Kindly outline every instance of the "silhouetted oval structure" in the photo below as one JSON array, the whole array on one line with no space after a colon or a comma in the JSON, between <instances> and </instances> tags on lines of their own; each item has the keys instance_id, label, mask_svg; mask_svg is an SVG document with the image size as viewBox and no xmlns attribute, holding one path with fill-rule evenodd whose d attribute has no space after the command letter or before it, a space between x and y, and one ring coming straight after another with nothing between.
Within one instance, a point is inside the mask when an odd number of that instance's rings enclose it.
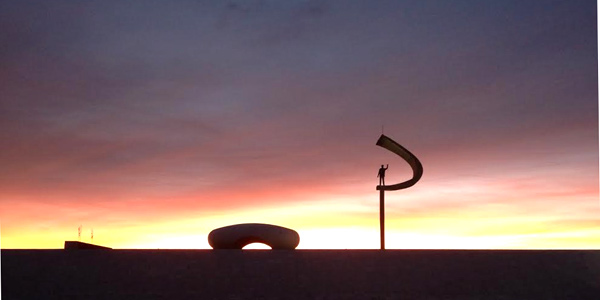
<instances>
[{"instance_id":1,"label":"silhouetted oval structure","mask_svg":"<svg viewBox=\"0 0 600 300\"><path fill-rule=\"evenodd\" d=\"M252 243L263 243L275 250L292 250L296 248L300 242L299 234L294 230L279 226L267 224L253 223L248 223L244 224L239 224L218 228L211 231L208 237L208 241L213 249L241 249L245 246Z\"/></svg>"}]
</instances>

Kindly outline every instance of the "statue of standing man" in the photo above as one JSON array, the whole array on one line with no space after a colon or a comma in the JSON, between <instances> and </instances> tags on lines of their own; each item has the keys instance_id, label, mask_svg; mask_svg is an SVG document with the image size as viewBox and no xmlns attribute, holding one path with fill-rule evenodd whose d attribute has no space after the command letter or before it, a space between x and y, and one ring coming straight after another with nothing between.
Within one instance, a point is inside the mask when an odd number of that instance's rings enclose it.
<instances>
[{"instance_id":1,"label":"statue of standing man","mask_svg":"<svg viewBox=\"0 0 600 300\"><path fill-rule=\"evenodd\" d=\"M377 176L379 177L379 185L383 186L385 183L384 179L385 177L385 173L388 168L389 164L388 165L387 163L385 168L382 164L381 167L382 168L380 168Z\"/></svg>"}]
</instances>

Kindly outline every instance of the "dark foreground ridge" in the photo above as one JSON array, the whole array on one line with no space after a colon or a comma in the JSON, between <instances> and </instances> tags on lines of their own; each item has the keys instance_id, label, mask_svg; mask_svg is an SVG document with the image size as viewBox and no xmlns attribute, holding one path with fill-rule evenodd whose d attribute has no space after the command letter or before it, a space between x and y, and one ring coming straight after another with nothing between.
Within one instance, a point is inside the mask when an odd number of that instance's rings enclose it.
<instances>
[{"instance_id":1,"label":"dark foreground ridge","mask_svg":"<svg viewBox=\"0 0 600 300\"><path fill-rule=\"evenodd\" d=\"M66 250L81 250L100 249L109 250L113 248L111 248L82 242L76 241L65 241L64 248Z\"/></svg>"},{"instance_id":2,"label":"dark foreground ridge","mask_svg":"<svg viewBox=\"0 0 600 300\"><path fill-rule=\"evenodd\" d=\"M425 299L429 300L440 299L498 299L560 299L597 300L600 294L600 251L563 250L557 251L520 250L516 251L492 250L273 250L256 251L238 250L98 250L80 251L49 250L1 250L3 299Z\"/></svg>"}]
</instances>

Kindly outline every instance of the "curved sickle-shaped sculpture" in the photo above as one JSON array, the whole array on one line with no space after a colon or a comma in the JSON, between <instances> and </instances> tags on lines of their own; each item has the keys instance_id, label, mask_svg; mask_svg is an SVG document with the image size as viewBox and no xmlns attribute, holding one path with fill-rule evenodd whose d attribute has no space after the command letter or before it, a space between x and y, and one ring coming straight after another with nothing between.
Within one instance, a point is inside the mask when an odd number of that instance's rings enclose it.
<instances>
[{"instance_id":1,"label":"curved sickle-shaped sculpture","mask_svg":"<svg viewBox=\"0 0 600 300\"><path fill-rule=\"evenodd\" d=\"M289 250L295 249L298 246L300 238L298 233L291 229L279 226L269 224L253 223L237 224L215 229L209 233L208 241L213 249L241 249L245 246L252 243L262 243L268 245L274 250L282 249Z\"/></svg>"},{"instance_id":2,"label":"curved sickle-shaped sculpture","mask_svg":"<svg viewBox=\"0 0 600 300\"><path fill-rule=\"evenodd\" d=\"M390 191L404 189L412 186L419 181L423 173L423 169L422 165L418 159L412 153L402 146L393 140L386 136L382 134L377 141L376 145L380 146L398 155L404 159L411 167L413 171L413 177L409 180L405 181L401 183L390 185L380 185L375 188L378 190Z\"/></svg>"}]
</instances>

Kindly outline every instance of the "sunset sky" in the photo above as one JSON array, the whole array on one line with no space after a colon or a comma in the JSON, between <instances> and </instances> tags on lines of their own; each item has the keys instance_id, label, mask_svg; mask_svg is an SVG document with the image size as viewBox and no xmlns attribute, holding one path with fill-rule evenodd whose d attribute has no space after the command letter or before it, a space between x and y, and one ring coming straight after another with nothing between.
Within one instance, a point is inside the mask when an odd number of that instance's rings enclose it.
<instances>
[{"instance_id":1,"label":"sunset sky","mask_svg":"<svg viewBox=\"0 0 600 300\"><path fill-rule=\"evenodd\" d=\"M409 189L386 193L387 248L600 248L600 213L598 164L598 63L596 1L177 1L114 1L1 1L0 6L0 221L2 248L62 248L65 240L78 240L78 226L82 226L81 241L94 243L115 248L208 248L207 235L214 228L239 223L268 223L292 228L300 233L300 248L379 248L379 194L375 189L379 165L389 164L386 183L396 183L411 178L410 167L394 154L374 145L382 131L416 155L425 167L421 181Z\"/></svg>"}]
</instances>

